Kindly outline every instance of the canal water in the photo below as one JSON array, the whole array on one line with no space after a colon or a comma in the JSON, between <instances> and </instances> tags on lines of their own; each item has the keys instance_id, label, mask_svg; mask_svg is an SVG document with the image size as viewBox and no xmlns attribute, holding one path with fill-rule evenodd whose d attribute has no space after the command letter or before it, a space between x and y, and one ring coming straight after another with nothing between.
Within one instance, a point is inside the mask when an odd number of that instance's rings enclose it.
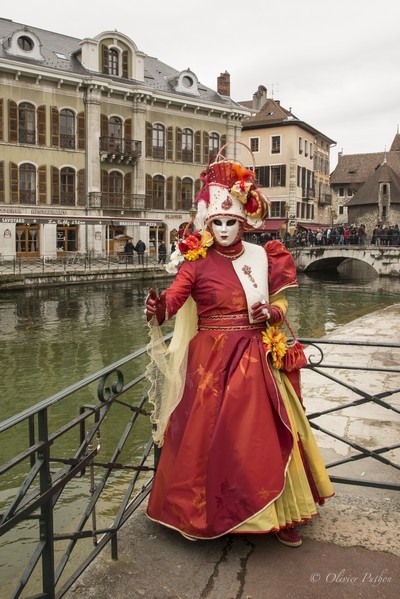
<instances>
[{"instance_id":1,"label":"canal water","mask_svg":"<svg viewBox=\"0 0 400 599\"><path fill-rule=\"evenodd\" d=\"M1 421L42 400L144 346L147 342L148 330L143 308L148 289L137 281L120 282L0 292L0 362L1 366L0 391L2 402ZM299 288L286 291L289 302L289 321L299 337L321 337L341 325L358 317L400 301L400 279L371 276L370 270L351 267L345 271L309 275L299 274ZM159 292L169 285L170 279L156 281ZM167 333L172 325L168 323L164 328Z\"/></svg>"},{"instance_id":2,"label":"canal water","mask_svg":"<svg viewBox=\"0 0 400 599\"><path fill-rule=\"evenodd\" d=\"M121 282L0 292L0 361L1 367L0 388L3 420L29 407L142 347L147 343L148 330L144 312L144 302L149 289L136 282ZM321 337L347 322L400 301L400 280L376 277L362 267L347 267L340 272L305 274L299 275L299 289L288 290L289 310L288 316L293 328L299 337ZM8 596L38 538L33 523L27 522L9 538L0 540L0 596ZM77 480L63 508L60 526L68 529L70 520L82 513L87 490ZM107 526L114 513L119 485L123 486L129 478L129 473L113 483L99 506L99 519ZM14 495L20 482L9 477L0 483L0 512ZM136 442L142 447L150 435L150 426ZM157 281L158 292L169 285L170 279ZM165 333L171 330L172 322L165 325ZM27 554L21 551L21 541Z\"/></svg>"}]
</instances>

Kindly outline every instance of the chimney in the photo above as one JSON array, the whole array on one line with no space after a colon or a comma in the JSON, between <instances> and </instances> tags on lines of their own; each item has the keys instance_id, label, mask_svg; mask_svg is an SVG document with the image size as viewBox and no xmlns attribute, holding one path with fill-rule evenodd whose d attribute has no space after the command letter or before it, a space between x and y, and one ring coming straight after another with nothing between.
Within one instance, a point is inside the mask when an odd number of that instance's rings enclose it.
<instances>
[{"instance_id":1,"label":"chimney","mask_svg":"<svg viewBox=\"0 0 400 599\"><path fill-rule=\"evenodd\" d=\"M219 77L217 79L217 92L221 95L230 97L230 75L226 70L225 73L221 73Z\"/></svg>"},{"instance_id":2,"label":"chimney","mask_svg":"<svg viewBox=\"0 0 400 599\"><path fill-rule=\"evenodd\" d=\"M257 92L253 93L252 107L254 110L258 112L263 105L264 105L267 100L267 90L264 86L260 85L258 88Z\"/></svg>"}]
</instances>

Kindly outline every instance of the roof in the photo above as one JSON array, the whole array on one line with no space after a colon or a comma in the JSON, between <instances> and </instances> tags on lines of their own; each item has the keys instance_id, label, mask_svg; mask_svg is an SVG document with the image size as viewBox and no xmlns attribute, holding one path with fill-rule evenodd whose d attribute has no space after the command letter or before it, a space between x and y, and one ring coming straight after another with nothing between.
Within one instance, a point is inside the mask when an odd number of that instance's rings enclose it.
<instances>
[{"instance_id":1,"label":"roof","mask_svg":"<svg viewBox=\"0 0 400 599\"><path fill-rule=\"evenodd\" d=\"M82 40L62 34L15 22L8 19L0 18L0 60L33 66L70 74L80 76L93 76L132 84L132 80L123 79L104 74L98 72L94 73L84 68L78 58L81 48L80 44ZM144 82L135 80L135 86L153 89L159 92L164 92L181 97L186 95L181 91L176 91L171 83L172 76L181 73L154 57L144 54ZM41 60L12 55L6 51L6 43L13 33L24 30L31 33L39 39ZM198 82L199 96L195 96L199 101L212 102L240 109L243 107L230 98L219 94L214 90Z\"/></svg>"},{"instance_id":2,"label":"roof","mask_svg":"<svg viewBox=\"0 0 400 599\"><path fill-rule=\"evenodd\" d=\"M297 126L310 133L315 136L321 136L331 145L335 145L336 142L307 123L299 119L289 110L283 107L278 100L268 99L255 114L243 120L243 131L247 130L281 126ZM241 102L242 107L249 107L251 102Z\"/></svg>"},{"instance_id":3,"label":"roof","mask_svg":"<svg viewBox=\"0 0 400 599\"><path fill-rule=\"evenodd\" d=\"M360 205L367 205L371 204L376 205L378 200L380 184L387 183L390 187L390 200L391 204L396 204L400 203L400 176L394 172L392 168L385 162L379 166L371 176L361 187L355 195L351 198L347 204L348 207Z\"/></svg>"},{"instance_id":4,"label":"roof","mask_svg":"<svg viewBox=\"0 0 400 599\"><path fill-rule=\"evenodd\" d=\"M385 160L394 172L400 174L400 136L396 133L390 152L385 152L345 155L339 155L337 166L331 174L331 185L348 184L358 184L363 183L368 180ZM399 150L393 150L397 145L399 146Z\"/></svg>"}]
</instances>

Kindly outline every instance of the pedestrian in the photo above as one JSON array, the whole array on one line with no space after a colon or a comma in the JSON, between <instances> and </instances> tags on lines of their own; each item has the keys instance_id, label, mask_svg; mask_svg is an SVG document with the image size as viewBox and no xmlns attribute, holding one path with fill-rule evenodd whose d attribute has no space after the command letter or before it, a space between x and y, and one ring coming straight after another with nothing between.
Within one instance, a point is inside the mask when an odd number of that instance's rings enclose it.
<instances>
[{"instance_id":1,"label":"pedestrian","mask_svg":"<svg viewBox=\"0 0 400 599\"><path fill-rule=\"evenodd\" d=\"M167 251L165 243L163 241L159 244L158 251L158 262L164 265L166 261L166 257Z\"/></svg>"},{"instance_id":2,"label":"pedestrian","mask_svg":"<svg viewBox=\"0 0 400 599\"><path fill-rule=\"evenodd\" d=\"M131 239L128 239L125 244L124 248L124 252L127 265L128 264L133 264L133 257L134 247L132 242Z\"/></svg>"},{"instance_id":3,"label":"pedestrian","mask_svg":"<svg viewBox=\"0 0 400 599\"><path fill-rule=\"evenodd\" d=\"M138 257L138 262L139 266L140 264L144 265L144 255L146 248L146 244L140 239L139 239L134 249L137 253Z\"/></svg>"},{"instance_id":4,"label":"pedestrian","mask_svg":"<svg viewBox=\"0 0 400 599\"><path fill-rule=\"evenodd\" d=\"M146 512L151 519L177 531L189 539L214 539L229 533L273 533L282 544L297 548L302 542L294 527L311 519L317 513L316 504L333 495L333 490L301 402L299 370L283 370L284 339L280 328L288 305L284 295L285 289L297 286L295 263L292 256L278 239L268 242L264 247L243 241L244 224L259 227L267 211L267 201L253 183L254 173L237 162L220 159L201 174L204 185L196 199L197 206L196 231L183 239L167 267L177 274L171 286L159 295L152 288L146 301L146 312L152 341L149 345L151 362L146 373L151 382L149 397L154 406L152 416L154 440L162 449ZM161 343L163 334L159 326L176 315L173 339L168 348Z\"/></svg>"}]
</instances>

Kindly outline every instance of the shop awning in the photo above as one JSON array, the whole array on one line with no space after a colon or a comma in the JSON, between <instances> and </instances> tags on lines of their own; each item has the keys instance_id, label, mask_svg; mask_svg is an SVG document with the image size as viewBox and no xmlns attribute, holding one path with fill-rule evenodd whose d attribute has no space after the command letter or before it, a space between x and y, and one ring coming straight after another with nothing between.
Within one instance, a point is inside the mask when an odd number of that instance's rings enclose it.
<instances>
[{"instance_id":1,"label":"shop awning","mask_svg":"<svg viewBox=\"0 0 400 599\"><path fill-rule=\"evenodd\" d=\"M255 233L261 233L268 232L272 233L277 232L280 228L286 224L286 219L280 219L266 219L261 227L255 228L245 226L245 231L251 231Z\"/></svg>"},{"instance_id":2,"label":"shop awning","mask_svg":"<svg viewBox=\"0 0 400 599\"><path fill-rule=\"evenodd\" d=\"M301 222L297 223L298 226L312 231L313 232L317 232L315 231L321 230L323 231L331 227L330 226L329 224L307 223L299 223Z\"/></svg>"}]
</instances>

